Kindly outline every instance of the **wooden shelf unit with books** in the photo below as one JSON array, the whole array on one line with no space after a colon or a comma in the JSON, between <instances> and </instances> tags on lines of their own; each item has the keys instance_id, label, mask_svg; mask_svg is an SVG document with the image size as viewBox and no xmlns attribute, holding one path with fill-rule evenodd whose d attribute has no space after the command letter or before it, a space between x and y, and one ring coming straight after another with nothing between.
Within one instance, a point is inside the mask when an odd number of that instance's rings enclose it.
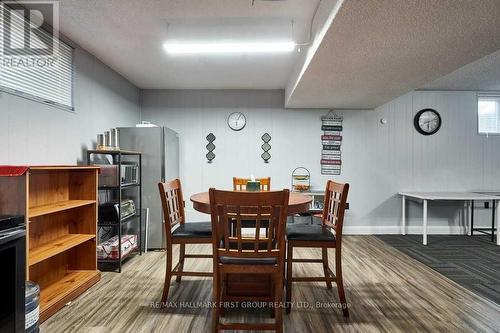
<instances>
[{"instance_id":1,"label":"wooden shelf unit with books","mask_svg":"<svg viewBox=\"0 0 500 333\"><path fill-rule=\"evenodd\" d=\"M101 279L97 269L96 246L97 220L97 205L98 167L86 166L32 166L24 175L15 177L0 177L0 208L6 212L13 212L25 215L27 222L27 279L40 285L40 322L44 321Z\"/></svg>"}]
</instances>

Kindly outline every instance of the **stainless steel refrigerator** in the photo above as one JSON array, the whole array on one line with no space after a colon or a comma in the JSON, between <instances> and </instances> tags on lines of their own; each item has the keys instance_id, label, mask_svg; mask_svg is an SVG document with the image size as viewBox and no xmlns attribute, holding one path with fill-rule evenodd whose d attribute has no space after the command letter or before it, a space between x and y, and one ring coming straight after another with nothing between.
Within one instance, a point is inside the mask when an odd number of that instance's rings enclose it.
<instances>
[{"instance_id":1,"label":"stainless steel refrigerator","mask_svg":"<svg viewBox=\"0 0 500 333\"><path fill-rule=\"evenodd\" d=\"M176 132L166 127L124 127L119 128L120 146L121 150L132 150L142 152L142 205L143 209L149 208L149 222L146 236L148 249L157 249L164 248L165 240L165 232L163 223L161 203L158 188L157 182L174 179L179 177L179 138Z\"/></svg>"}]
</instances>

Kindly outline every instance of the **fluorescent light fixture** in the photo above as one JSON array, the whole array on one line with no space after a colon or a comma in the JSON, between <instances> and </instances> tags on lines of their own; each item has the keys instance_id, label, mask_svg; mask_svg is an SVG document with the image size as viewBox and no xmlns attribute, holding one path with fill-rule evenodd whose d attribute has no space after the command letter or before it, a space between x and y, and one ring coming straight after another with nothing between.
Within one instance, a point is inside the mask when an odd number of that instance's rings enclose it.
<instances>
[{"instance_id":1,"label":"fluorescent light fixture","mask_svg":"<svg viewBox=\"0 0 500 333\"><path fill-rule=\"evenodd\" d=\"M281 53L292 52L295 48L296 44L292 41L270 41L266 42L166 42L163 46L166 52L170 54L216 54L239 53L237 54L246 53Z\"/></svg>"}]
</instances>

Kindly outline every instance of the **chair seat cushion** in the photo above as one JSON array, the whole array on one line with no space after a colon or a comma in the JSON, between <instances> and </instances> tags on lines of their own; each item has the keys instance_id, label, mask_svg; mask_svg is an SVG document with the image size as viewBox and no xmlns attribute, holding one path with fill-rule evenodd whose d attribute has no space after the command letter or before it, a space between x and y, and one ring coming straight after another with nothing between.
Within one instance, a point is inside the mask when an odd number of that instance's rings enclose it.
<instances>
[{"instance_id":1,"label":"chair seat cushion","mask_svg":"<svg viewBox=\"0 0 500 333\"><path fill-rule=\"evenodd\" d=\"M211 222L193 222L189 223L180 224L176 229L172 231L172 236L179 238L208 238L212 237L212 233Z\"/></svg>"},{"instance_id":2,"label":"chair seat cushion","mask_svg":"<svg viewBox=\"0 0 500 333\"><path fill-rule=\"evenodd\" d=\"M313 225L309 224L305 225L298 224L296 225L287 225L287 240L320 241L335 241L335 235L331 232L329 228L322 225Z\"/></svg>"},{"instance_id":3,"label":"chair seat cushion","mask_svg":"<svg viewBox=\"0 0 500 333\"><path fill-rule=\"evenodd\" d=\"M256 228L256 220L241 220L242 228ZM268 228L269 226L269 221L267 220L261 220L260 223L260 228ZM233 223L236 224L236 220L234 220Z\"/></svg>"},{"instance_id":4,"label":"chair seat cushion","mask_svg":"<svg viewBox=\"0 0 500 333\"><path fill-rule=\"evenodd\" d=\"M251 242L253 243L243 243L242 245L242 249L245 250L254 250L255 248L255 243ZM261 239L258 245L259 250L267 250L268 246L268 242ZM235 242L230 242L230 249L234 249L233 250L238 248L238 244ZM277 241L273 239L271 246L272 250L277 248ZM221 240L219 246L221 248L225 248L225 244L224 240Z\"/></svg>"},{"instance_id":5,"label":"chair seat cushion","mask_svg":"<svg viewBox=\"0 0 500 333\"><path fill-rule=\"evenodd\" d=\"M224 256L220 256L219 260L222 264L231 265L275 265L278 263L277 262L276 258L239 258Z\"/></svg>"}]
</instances>

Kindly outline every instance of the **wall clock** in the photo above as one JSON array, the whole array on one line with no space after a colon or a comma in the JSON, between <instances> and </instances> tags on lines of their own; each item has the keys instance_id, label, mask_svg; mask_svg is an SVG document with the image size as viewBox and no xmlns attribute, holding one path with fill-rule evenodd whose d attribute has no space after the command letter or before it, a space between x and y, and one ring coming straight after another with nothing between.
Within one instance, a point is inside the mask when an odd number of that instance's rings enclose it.
<instances>
[{"instance_id":1,"label":"wall clock","mask_svg":"<svg viewBox=\"0 0 500 333\"><path fill-rule=\"evenodd\" d=\"M431 135L436 133L440 129L441 125L441 119L440 115L436 110L428 108L429 109L424 109L417 112L414 118L414 126L416 130L420 133L424 135Z\"/></svg>"},{"instance_id":2,"label":"wall clock","mask_svg":"<svg viewBox=\"0 0 500 333\"><path fill-rule=\"evenodd\" d=\"M231 129L235 131L239 131L243 129L245 127L246 123L246 118L243 113L239 112L235 112L230 114L227 120L228 125Z\"/></svg>"}]
</instances>

